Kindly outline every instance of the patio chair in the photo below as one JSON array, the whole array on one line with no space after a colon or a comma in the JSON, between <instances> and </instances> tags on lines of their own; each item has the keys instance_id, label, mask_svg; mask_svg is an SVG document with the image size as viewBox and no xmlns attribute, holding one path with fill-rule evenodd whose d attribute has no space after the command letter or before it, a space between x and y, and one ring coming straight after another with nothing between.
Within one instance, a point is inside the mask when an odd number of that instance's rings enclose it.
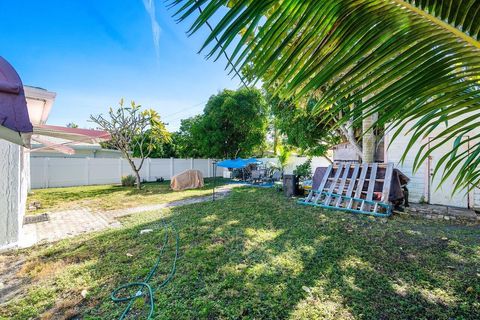
<instances>
[{"instance_id":1,"label":"patio chair","mask_svg":"<svg viewBox=\"0 0 480 320\"><path fill-rule=\"evenodd\" d=\"M280 181L282 177L282 172L280 170L276 170L272 173L271 178L272 182L279 181Z\"/></svg>"},{"instance_id":2,"label":"patio chair","mask_svg":"<svg viewBox=\"0 0 480 320\"><path fill-rule=\"evenodd\" d=\"M263 179L265 176L265 171L260 169L261 170L252 170L251 173L251 181L253 184L260 183L261 183Z\"/></svg>"}]
</instances>

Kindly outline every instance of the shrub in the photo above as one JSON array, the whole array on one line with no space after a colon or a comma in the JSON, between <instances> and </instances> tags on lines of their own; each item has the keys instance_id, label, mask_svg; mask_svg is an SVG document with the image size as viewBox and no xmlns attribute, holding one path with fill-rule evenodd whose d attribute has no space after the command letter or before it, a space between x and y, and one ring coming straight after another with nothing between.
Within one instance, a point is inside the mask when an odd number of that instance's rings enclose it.
<instances>
[{"instance_id":1,"label":"shrub","mask_svg":"<svg viewBox=\"0 0 480 320\"><path fill-rule=\"evenodd\" d=\"M311 177L311 158L309 158L302 164L298 165L294 171L294 174L298 176L299 178L303 178L306 179Z\"/></svg>"},{"instance_id":2,"label":"shrub","mask_svg":"<svg viewBox=\"0 0 480 320\"><path fill-rule=\"evenodd\" d=\"M133 187L135 185L136 179L133 175L129 175L125 176L122 176L121 181L122 186Z\"/></svg>"}]
</instances>

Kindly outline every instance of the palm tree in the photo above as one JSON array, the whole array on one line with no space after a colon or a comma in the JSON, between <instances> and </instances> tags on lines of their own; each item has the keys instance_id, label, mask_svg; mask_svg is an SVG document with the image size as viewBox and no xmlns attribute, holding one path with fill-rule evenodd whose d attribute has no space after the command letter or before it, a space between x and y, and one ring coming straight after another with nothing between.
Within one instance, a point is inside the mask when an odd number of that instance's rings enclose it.
<instances>
[{"instance_id":1,"label":"palm tree","mask_svg":"<svg viewBox=\"0 0 480 320\"><path fill-rule=\"evenodd\" d=\"M277 155L280 167L282 171L283 172L288 163L289 160L292 152L291 151L289 147L285 145L282 145L278 146L278 151L279 151Z\"/></svg>"},{"instance_id":2,"label":"palm tree","mask_svg":"<svg viewBox=\"0 0 480 320\"><path fill-rule=\"evenodd\" d=\"M457 189L479 185L480 179L480 135L471 132L480 125L478 114L480 107L480 0L313 0L309 1L291 0L265 0L261 1L243 0L172 0L170 5L178 7L176 17L181 21L191 16L197 15L188 32L194 33L207 24L211 31L201 50L207 50L207 56L217 59L222 55L227 55L231 71L248 70L249 78L262 80L266 85L275 88L275 93L282 98L293 98L300 104L314 94L318 97L315 111L326 113L325 120L338 119L337 125L343 125L352 119L357 125L364 119L375 115L375 126L386 126L398 132L408 122L414 122L411 142L406 148L405 154L415 144L423 144L416 158L415 168L419 167L434 149L455 138L451 151L439 161L445 166L444 179L461 165L461 172L455 179ZM440 132L428 145L424 139L434 128L438 128L447 121L451 124ZM470 153L460 153L460 147L464 144L470 145ZM208 20L217 21L212 28ZM225 53L230 48L230 56Z\"/></svg>"}]
</instances>

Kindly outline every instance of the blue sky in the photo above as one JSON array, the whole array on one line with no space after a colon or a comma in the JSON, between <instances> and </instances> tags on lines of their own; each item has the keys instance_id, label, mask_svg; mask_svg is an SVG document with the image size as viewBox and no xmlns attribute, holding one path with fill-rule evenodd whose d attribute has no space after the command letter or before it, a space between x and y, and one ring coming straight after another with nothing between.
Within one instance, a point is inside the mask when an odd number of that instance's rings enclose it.
<instances>
[{"instance_id":1,"label":"blue sky","mask_svg":"<svg viewBox=\"0 0 480 320\"><path fill-rule=\"evenodd\" d=\"M185 33L189 23L177 24L171 16L173 11L166 8L163 0L154 0L155 13L147 0L43 0L0 0L0 55L7 59L18 71L24 84L41 87L57 93L57 98L47 123L61 125L74 122L83 127L93 127L87 120L90 114L104 113L122 98L135 101L143 106L156 109L169 125L169 130L176 130L181 119L201 112L206 101L213 94L224 88L237 89L240 80L231 78L224 69L225 59L218 62L206 61L203 54L196 54L207 31L188 38Z\"/></svg>"}]
</instances>

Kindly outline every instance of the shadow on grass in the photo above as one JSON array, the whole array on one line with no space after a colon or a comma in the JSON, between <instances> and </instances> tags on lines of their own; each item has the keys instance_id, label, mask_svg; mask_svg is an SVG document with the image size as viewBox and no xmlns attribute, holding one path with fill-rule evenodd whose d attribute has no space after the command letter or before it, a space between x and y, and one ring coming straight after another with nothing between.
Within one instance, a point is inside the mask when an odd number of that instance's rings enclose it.
<instances>
[{"instance_id":1,"label":"shadow on grass","mask_svg":"<svg viewBox=\"0 0 480 320\"><path fill-rule=\"evenodd\" d=\"M175 208L168 212L143 214L130 217L125 220L126 228L62 242L41 251L34 261L44 265L61 263L65 265L63 275L55 275L55 284L67 282L64 288L56 288L54 303L45 309L50 309L50 315L70 313L82 315L90 319L102 319L118 317L124 306L113 304L109 299L110 292L121 283L139 280L145 277L154 261L163 235L160 231L139 236L140 229L152 227L161 216L174 222L180 233L181 249L177 272L172 283L155 293L157 319L236 319L241 318L254 319L477 319L480 315L478 274L479 226L460 226L456 231L448 230L446 225L426 221L396 218L383 220L298 206L271 190L242 188L224 200ZM171 243L152 283L153 287L162 281L171 264L173 252ZM81 288L88 288L89 297L71 305L64 301L78 294ZM142 310L141 302L135 308Z\"/></svg>"}]
</instances>

